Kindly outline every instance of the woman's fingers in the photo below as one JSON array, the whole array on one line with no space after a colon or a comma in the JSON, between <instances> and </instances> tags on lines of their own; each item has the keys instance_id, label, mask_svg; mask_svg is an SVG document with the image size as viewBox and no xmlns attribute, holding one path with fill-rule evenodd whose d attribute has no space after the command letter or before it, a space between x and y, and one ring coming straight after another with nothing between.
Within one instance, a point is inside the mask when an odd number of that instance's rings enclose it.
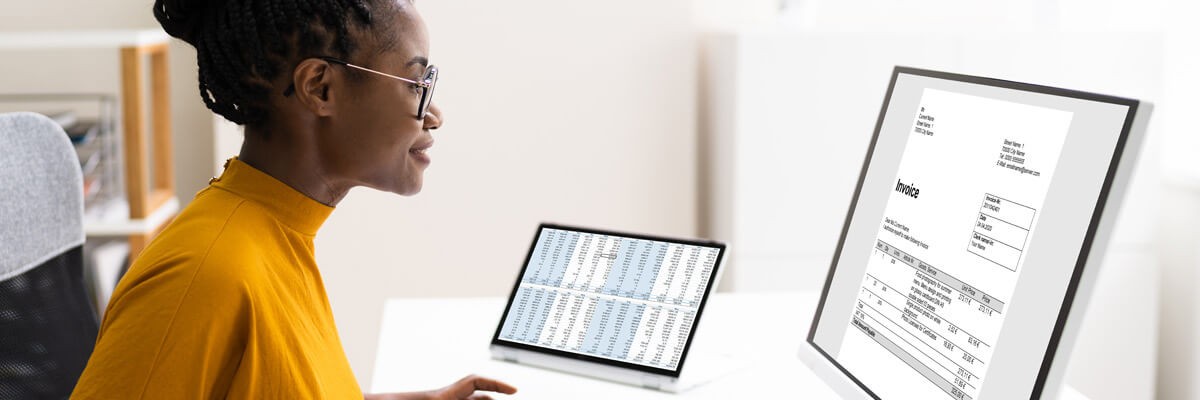
<instances>
[{"instance_id":1,"label":"woman's fingers","mask_svg":"<svg viewBox=\"0 0 1200 400\"><path fill-rule=\"evenodd\" d=\"M514 394L518 389L506 383L496 380L475 375L470 375L461 379L445 389L450 398L473 400L491 399L489 395L474 392L478 391L496 392L507 394Z\"/></svg>"},{"instance_id":2,"label":"woman's fingers","mask_svg":"<svg viewBox=\"0 0 1200 400\"><path fill-rule=\"evenodd\" d=\"M506 394L514 394L517 390L516 388L506 383L497 380L473 375L467 378L472 378L475 390L479 390L503 393Z\"/></svg>"}]
</instances>

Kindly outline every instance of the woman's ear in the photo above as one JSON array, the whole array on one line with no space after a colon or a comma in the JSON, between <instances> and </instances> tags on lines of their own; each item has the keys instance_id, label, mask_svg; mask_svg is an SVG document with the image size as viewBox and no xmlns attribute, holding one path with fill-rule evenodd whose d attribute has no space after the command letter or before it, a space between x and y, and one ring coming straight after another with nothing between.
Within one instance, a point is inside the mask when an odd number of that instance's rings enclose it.
<instances>
[{"instance_id":1,"label":"woman's ear","mask_svg":"<svg viewBox=\"0 0 1200 400\"><path fill-rule=\"evenodd\" d=\"M327 117L334 115L334 97L329 94L335 80L333 69L330 63L320 59L310 58L302 61L294 70L292 78L295 88L295 96L308 110L318 117Z\"/></svg>"}]
</instances>

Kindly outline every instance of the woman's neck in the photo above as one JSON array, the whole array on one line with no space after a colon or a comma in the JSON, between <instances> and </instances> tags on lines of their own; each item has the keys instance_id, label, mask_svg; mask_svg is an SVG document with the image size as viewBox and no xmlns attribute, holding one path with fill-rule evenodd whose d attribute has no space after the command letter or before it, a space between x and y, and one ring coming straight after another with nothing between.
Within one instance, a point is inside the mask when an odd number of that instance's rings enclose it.
<instances>
[{"instance_id":1,"label":"woman's neck","mask_svg":"<svg viewBox=\"0 0 1200 400\"><path fill-rule=\"evenodd\" d=\"M334 207L345 197L351 186L339 183L341 180L329 173L320 157L314 142L276 132L267 133L247 128L244 136L244 140L238 159L246 164L267 174L320 203Z\"/></svg>"}]
</instances>

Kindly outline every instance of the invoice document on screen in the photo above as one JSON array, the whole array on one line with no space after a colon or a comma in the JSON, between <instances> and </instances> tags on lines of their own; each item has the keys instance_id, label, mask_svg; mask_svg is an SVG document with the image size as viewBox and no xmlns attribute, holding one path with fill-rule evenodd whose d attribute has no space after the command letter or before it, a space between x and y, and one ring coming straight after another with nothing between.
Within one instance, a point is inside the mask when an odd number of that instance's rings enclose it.
<instances>
[{"instance_id":1,"label":"invoice document on screen","mask_svg":"<svg viewBox=\"0 0 1200 400\"><path fill-rule=\"evenodd\" d=\"M921 94L896 176L888 183L890 192L874 243L846 247L846 251L872 251L837 360L882 398L977 399L1007 316L1016 286L1074 113L1066 111L929 88Z\"/></svg>"}]
</instances>

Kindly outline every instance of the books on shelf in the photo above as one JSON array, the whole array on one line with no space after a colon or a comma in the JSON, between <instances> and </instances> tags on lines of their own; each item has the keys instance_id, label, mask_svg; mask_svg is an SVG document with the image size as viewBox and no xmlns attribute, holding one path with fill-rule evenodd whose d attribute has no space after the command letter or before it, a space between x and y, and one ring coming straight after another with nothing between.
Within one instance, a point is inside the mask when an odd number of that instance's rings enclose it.
<instances>
[{"instance_id":1,"label":"books on shelf","mask_svg":"<svg viewBox=\"0 0 1200 400\"><path fill-rule=\"evenodd\" d=\"M54 93L34 94L0 94L0 101L20 110L39 111L58 124L65 132L75 149L82 174L85 212L85 221L95 221L88 216L103 214L108 218L112 213L99 209L112 209L114 201L124 199L119 135L115 131L118 110L114 96L99 94Z\"/></svg>"},{"instance_id":2,"label":"books on shelf","mask_svg":"<svg viewBox=\"0 0 1200 400\"><path fill-rule=\"evenodd\" d=\"M40 112L58 123L74 145L83 177L84 207L84 226L88 237L115 237L152 232L178 210L178 200L173 198L144 218L130 219L130 205L125 193L124 170L126 166L121 144L125 137L117 131L120 112L116 96L104 94L72 93L42 93L8 94L0 93L0 112L21 111Z\"/></svg>"},{"instance_id":3,"label":"books on shelf","mask_svg":"<svg viewBox=\"0 0 1200 400\"><path fill-rule=\"evenodd\" d=\"M69 125L63 125L65 131L73 144L77 146L88 144L98 136L101 128L101 125L97 119L78 119Z\"/></svg>"},{"instance_id":4,"label":"books on shelf","mask_svg":"<svg viewBox=\"0 0 1200 400\"><path fill-rule=\"evenodd\" d=\"M65 128L66 127L74 125L78 119L75 110L59 110L61 111L48 112L44 114L55 122L60 126Z\"/></svg>"},{"instance_id":5,"label":"books on shelf","mask_svg":"<svg viewBox=\"0 0 1200 400\"><path fill-rule=\"evenodd\" d=\"M115 181L115 177L109 176L116 170L102 167L115 158L115 151L109 142L96 139L102 135L101 129L104 125L96 118L79 118L73 110L45 114L50 118L60 124L73 144L79 161L83 179L83 188L85 209L95 208L98 202L105 201L113 196L102 195L107 188Z\"/></svg>"}]
</instances>

